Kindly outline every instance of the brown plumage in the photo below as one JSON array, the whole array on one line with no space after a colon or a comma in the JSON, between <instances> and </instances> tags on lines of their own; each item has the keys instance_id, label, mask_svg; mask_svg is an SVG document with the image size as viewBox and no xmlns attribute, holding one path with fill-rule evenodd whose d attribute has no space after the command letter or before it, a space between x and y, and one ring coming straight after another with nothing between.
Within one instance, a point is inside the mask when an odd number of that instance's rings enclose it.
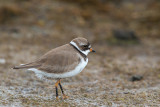
<instances>
[{"instance_id":1,"label":"brown plumage","mask_svg":"<svg viewBox=\"0 0 160 107\"><path fill-rule=\"evenodd\" d=\"M16 66L12 69L17 69L32 68L36 68L45 72L50 73L60 73L67 72L74 69L79 63L80 62L80 58L78 58L77 53L77 51L74 47L69 44L68 44L61 46L57 48L53 49L45 54L37 60L33 62L18 66ZM78 54L81 55L79 52Z\"/></svg>"}]
</instances>

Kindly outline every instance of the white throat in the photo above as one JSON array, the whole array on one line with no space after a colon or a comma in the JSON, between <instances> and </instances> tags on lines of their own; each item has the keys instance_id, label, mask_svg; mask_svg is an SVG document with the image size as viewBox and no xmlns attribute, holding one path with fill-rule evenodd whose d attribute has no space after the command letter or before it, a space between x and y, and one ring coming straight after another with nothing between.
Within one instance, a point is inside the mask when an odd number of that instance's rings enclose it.
<instances>
[{"instance_id":1,"label":"white throat","mask_svg":"<svg viewBox=\"0 0 160 107\"><path fill-rule=\"evenodd\" d=\"M75 42L71 41L70 44L71 44L75 47L81 52L87 56L90 51L90 50L83 51L79 48Z\"/></svg>"}]
</instances>

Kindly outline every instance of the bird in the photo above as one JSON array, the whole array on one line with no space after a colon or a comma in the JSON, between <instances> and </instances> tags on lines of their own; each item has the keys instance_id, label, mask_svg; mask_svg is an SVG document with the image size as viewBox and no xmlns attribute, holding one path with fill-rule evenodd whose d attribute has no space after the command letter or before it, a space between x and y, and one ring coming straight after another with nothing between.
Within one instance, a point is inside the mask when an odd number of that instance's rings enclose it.
<instances>
[{"instance_id":1,"label":"bird","mask_svg":"<svg viewBox=\"0 0 160 107\"><path fill-rule=\"evenodd\" d=\"M57 80L55 84L54 84L56 91L56 97L57 101L59 99L58 94L58 85L60 88L61 92L63 95L63 99L67 99L68 97L64 92L61 83L61 79L74 76L80 73L86 66L88 62L88 60L87 55L91 52L95 52L95 51L91 46L91 45L88 41L88 40L82 37L78 37L76 38L75 38L69 43L58 47L51 50L36 60L29 63L23 64L16 66L13 67L13 69L27 69L28 71L32 71L39 77L44 77L53 79Z\"/></svg>"}]
</instances>

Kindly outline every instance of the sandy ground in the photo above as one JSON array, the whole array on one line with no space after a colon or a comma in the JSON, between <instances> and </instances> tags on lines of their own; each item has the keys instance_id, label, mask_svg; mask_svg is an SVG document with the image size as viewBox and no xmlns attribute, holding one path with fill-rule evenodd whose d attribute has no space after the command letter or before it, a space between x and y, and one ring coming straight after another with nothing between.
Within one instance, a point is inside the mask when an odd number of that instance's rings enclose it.
<instances>
[{"instance_id":1,"label":"sandy ground","mask_svg":"<svg viewBox=\"0 0 160 107\"><path fill-rule=\"evenodd\" d=\"M31 72L26 72L26 70L15 70L9 69L14 65L31 61L35 59L39 56L43 54L48 49L44 46L39 47L35 45L22 45L22 47L19 43L11 44L5 43L1 44L0 49L0 55L6 62L1 61L0 71L1 75L0 82L1 83L0 90L0 102L1 106L35 106L39 105L44 106L127 106L125 105L132 106L160 106L160 99L159 101L160 93L160 83L159 85L160 78L159 69L160 60L159 53L160 41L145 41L140 45L129 47L104 45L103 48L104 49L98 48L103 45L98 45L94 47L97 51L97 53L89 55L89 63L85 69L78 75L74 77L61 80L66 94L70 96L68 100L64 100L60 97L59 102L55 98L55 92L54 85L55 81L43 81L39 79ZM131 82L129 79L134 75L142 75L143 79L140 81ZM154 42L155 45L151 44Z\"/></svg>"},{"instance_id":2,"label":"sandy ground","mask_svg":"<svg viewBox=\"0 0 160 107\"><path fill-rule=\"evenodd\" d=\"M59 107L74 106L87 106L85 107L104 106L120 107L129 106L138 106L142 107L146 106L159 107L160 105L160 53L160 39L156 37L159 35L157 28L154 31L148 30L143 27L142 30L138 30L136 21L129 23L129 28L133 28L140 39L139 43L130 44L130 42L126 42L121 45L107 38L111 36L111 30L117 26L117 28L123 27L125 24L121 21L115 24L110 18L112 15L108 17L103 15L96 16L98 13L92 16L82 12L85 18L92 17L92 21L88 21L81 16L77 17L74 16L81 14L81 9L77 5L69 4L54 1L54 5L49 2L44 2L38 7L33 8L35 4L28 2L20 2L25 6L23 7L29 11L28 16L24 16L16 18L10 22L5 22L7 23L0 26L0 97L0 106L14 106L18 107L35 106L42 106L46 107L55 106ZM62 83L65 92L70 98L63 100L59 89L60 100L56 101L55 97L54 80L46 81L41 80L36 77L33 72L28 72L25 70L12 70L11 68L16 65L32 61L39 57L51 49L69 42L78 35L83 36L89 40L96 51L96 53L89 54L89 62L86 68L77 76L70 78L63 79ZM135 75L139 75L143 77L143 80L131 82L130 78ZM123 5L122 9L128 8L127 5ZM39 12L38 9L42 11L32 16L34 12ZM153 38L146 35L144 34L152 34ZM32 7L32 12L27 7ZM72 18L77 21L73 22L72 23ZM68 18L68 14L73 16ZM132 7L134 5L130 4L128 5ZM142 7L138 6L142 11ZM139 13L136 13L138 18ZM15 4L11 2L11 5ZM18 7L22 9L22 6ZM97 20L99 17L101 20ZM47 16L43 14L48 14ZM122 26L120 22L122 22Z\"/></svg>"}]
</instances>

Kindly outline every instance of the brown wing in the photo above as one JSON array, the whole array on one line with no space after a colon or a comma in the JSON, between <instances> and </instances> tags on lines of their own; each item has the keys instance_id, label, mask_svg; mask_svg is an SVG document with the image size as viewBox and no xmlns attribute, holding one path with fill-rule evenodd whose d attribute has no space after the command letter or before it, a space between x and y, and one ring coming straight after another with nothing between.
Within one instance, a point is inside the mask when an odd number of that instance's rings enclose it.
<instances>
[{"instance_id":1,"label":"brown wing","mask_svg":"<svg viewBox=\"0 0 160 107\"><path fill-rule=\"evenodd\" d=\"M80 60L79 59L76 53L72 53L69 51L60 51L62 52L57 52L51 55L50 56L39 68L38 66L38 69L49 73L60 73L67 72L74 69L79 63Z\"/></svg>"},{"instance_id":2,"label":"brown wing","mask_svg":"<svg viewBox=\"0 0 160 107\"><path fill-rule=\"evenodd\" d=\"M49 73L60 73L67 72L74 69L76 65L78 65L80 60L77 54L77 52L73 47L68 44L66 45L64 45L60 47L53 49L52 50L48 52L44 55L38 60L34 62L19 66L15 66L14 69L29 68L36 68L40 70L42 70Z\"/></svg>"}]
</instances>

